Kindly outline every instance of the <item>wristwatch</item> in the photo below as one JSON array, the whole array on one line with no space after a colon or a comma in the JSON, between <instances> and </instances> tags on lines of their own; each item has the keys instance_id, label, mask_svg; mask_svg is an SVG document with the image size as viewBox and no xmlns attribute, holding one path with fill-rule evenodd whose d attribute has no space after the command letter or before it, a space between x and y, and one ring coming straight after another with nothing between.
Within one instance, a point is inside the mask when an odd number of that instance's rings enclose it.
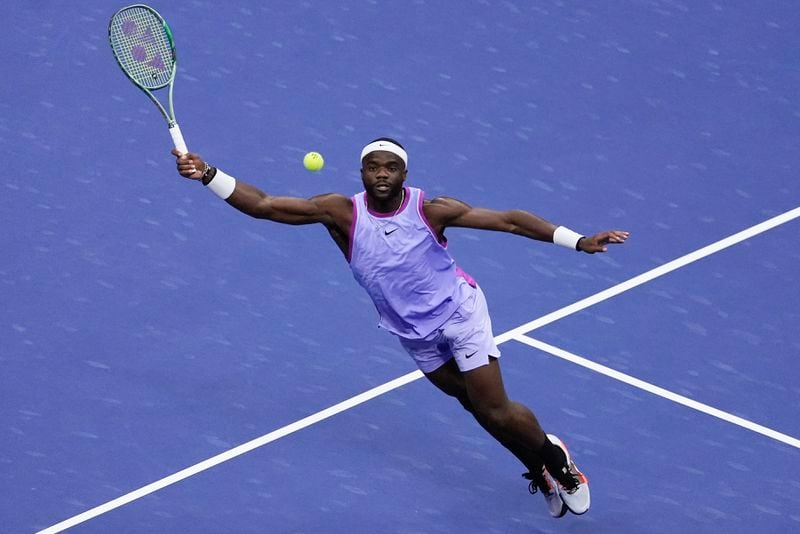
<instances>
[{"instance_id":1,"label":"wristwatch","mask_svg":"<svg viewBox=\"0 0 800 534\"><path fill-rule=\"evenodd\" d=\"M211 166L204 162L204 166L205 166L203 174L201 178L203 185L206 186L209 184L216 174L217 170L215 167Z\"/></svg>"}]
</instances>

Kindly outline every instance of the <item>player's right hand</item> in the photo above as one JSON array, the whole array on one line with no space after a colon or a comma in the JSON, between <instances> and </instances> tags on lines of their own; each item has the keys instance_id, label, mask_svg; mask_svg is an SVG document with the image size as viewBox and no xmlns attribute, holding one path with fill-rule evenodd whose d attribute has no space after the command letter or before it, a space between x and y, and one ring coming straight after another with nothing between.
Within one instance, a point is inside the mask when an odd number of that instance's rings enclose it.
<instances>
[{"instance_id":1,"label":"player's right hand","mask_svg":"<svg viewBox=\"0 0 800 534\"><path fill-rule=\"evenodd\" d=\"M171 153L176 157L177 171L184 177L195 180L199 180L202 178L205 167L205 163L199 155L190 152L185 154L182 153L176 149L173 149Z\"/></svg>"}]
</instances>

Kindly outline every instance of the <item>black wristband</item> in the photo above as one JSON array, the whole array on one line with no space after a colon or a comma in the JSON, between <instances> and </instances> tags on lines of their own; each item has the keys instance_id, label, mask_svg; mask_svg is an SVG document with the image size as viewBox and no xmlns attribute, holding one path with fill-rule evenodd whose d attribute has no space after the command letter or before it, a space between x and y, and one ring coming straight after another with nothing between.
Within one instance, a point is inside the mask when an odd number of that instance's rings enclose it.
<instances>
[{"instance_id":1,"label":"black wristband","mask_svg":"<svg viewBox=\"0 0 800 534\"><path fill-rule=\"evenodd\" d=\"M206 168L201 179L204 186L207 186L215 176L217 171L215 167L206 164Z\"/></svg>"}]
</instances>

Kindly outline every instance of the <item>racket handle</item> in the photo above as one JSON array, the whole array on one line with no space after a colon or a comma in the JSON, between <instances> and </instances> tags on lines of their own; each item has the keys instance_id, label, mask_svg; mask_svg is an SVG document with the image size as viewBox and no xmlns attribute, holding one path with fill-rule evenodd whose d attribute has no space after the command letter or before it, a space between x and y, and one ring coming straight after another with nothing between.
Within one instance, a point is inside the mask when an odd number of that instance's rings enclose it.
<instances>
[{"instance_id":1,"label":"racket handle","mask_svg":"<svg viewBox=\"0 0 800 534\"><path fill-rule=\"evenodd\" d=\"M176 122L168 128L173 141L175 148L183 154L188 153L188 149L182 134L180 128Z\"/></svg>"}]
</instances>

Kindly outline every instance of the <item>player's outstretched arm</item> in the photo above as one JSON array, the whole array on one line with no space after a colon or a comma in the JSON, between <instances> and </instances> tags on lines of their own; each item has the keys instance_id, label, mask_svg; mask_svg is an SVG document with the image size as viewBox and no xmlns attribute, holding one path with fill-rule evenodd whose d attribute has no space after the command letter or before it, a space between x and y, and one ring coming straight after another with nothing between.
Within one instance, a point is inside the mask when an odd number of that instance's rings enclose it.
<instances>
[{"instance_id":1,"label":"player's outstretched arm","mask_svg":"<svg viewBox=\"0 0 800 534\"><path fill-rule=\"evenodd\" d=\"M446 197L439 197L426 204L425 209L426 216L436 231L443 232L446 227L463 227L506 232L545 242L552 242L589 253L606 252L608 244L622 244L629 237L629 232L616 230L601 232L592 236L581 236L562 226L557 226L533 213L522 210L500 211L482 208L474 208L459 200Z\"/></svg>"},{"instance_id":2,"label":"player's outstretched arm","mask_svg":"<svg viewBox=\"0 0 800 534\"><path fill-rule=\"evenodd\" d=\"M341 215L346 215L350 213L349 199L341 195L329 194L307 199L269 195L258 188L240 180L235 180L231 177L212 168L210 172L206 172L210 169L199 155L192 153L183 154L173 149L172 154L176 156L178 172L187 179L201 181L238 210L255 218L266 219L281 223L298 225L303 224L321 223L327 226L339 226ZM219 183L213 182L220 179Z\"/></svg>"}]
</instances>

